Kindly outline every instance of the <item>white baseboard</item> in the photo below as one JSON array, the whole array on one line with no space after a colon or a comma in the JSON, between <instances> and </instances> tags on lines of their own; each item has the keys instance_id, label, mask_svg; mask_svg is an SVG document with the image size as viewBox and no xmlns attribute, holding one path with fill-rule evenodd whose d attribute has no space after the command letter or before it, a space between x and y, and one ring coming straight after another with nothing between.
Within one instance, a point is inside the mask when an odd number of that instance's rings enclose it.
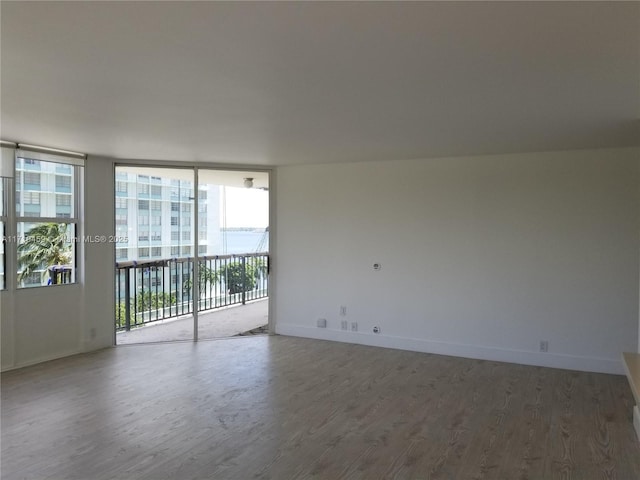
<instances>
[{"instance_id":1,"label":"white baseboard","mask_svg":"<svg viewBox=\"0 0 640 480\"><path fill-rule=\"evenodd\" d=\"M613 374L624 374L621 360L552 353L545 353L444 342L347 331L282 324L276 326L276 334L350 343L373 346L461 357L564 369Z\"/></svg>"}]
</instances>

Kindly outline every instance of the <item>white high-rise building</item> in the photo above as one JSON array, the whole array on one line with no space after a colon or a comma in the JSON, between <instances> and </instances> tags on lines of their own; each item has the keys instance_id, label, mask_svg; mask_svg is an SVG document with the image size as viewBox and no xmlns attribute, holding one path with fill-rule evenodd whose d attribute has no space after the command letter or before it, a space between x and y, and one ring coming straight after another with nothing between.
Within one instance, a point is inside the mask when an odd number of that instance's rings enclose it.
<instances>
[{"instance_id":1,"label":"white high-rise building","mask_svg":"<svg viewBox=\"0 0 640 480\"><path fill-rule=\"evenodd\" d=\"M199 255L209 255L220 253L221 237L219 222L219 186L201 185L198 192L199 224L198 229L194 224L194 199L193 182L128 172L121 169L116 174L115 210L116 238L116 262L130 260L148 260L166 258L193 257L194 234L198 232Z\"/></svg>"}]
</instances>

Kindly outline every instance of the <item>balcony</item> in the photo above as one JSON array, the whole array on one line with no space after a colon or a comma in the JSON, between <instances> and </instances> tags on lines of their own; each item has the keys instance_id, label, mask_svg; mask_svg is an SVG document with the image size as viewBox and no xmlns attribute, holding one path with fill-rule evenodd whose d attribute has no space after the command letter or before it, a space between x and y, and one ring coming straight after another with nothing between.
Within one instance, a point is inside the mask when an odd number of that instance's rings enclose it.
<instances>
[{"instance_id":1,"label":"balcony","mask_svg":"<svg viewBox=\"0 0 640 480\"><path fill-rule=\"evenodd\" d=\"M174 339L186 339L184 332L192 328L192 314L195 303L199 313L199 333L205 332L202 338L233 335L237 328L213 328L213 326L227 324L234 318L241 331L249 330L258 326L255 321L266 323L266 301L254 302L268 297L268 254L264 252L242 254L199 257L199 297L196 302L193 296L193 257L159 259L121 262L117 263L115 272L116 310L115 324L119 343L131 343L139 341L158 341L158 334L151 334L146 327L154 325L161 326L166 332L175 331ZM250 308L242 308L245 316L252 318L248 323L241 319L240 310L227 307L249 304ZM172 337L167 333L160 336ZM145 330L147 334L136 333Z\"/></svg>"}]
</instances>

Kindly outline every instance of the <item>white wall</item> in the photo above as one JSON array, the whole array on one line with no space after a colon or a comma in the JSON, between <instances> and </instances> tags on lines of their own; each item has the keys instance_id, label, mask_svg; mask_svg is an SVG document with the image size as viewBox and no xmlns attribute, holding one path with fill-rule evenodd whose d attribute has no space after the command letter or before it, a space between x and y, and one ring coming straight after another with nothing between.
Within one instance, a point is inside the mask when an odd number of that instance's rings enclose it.
<instances>
[{"instance_id":1,"label":"white wall","mask_svg":"<svg viewBox=\"0 0 640 480\"><path fill-rule=\"evenodd\" d=\"M108 236L113 234L114 191L112 161L107 159L88 158L85 169L84 235L95 237L99 235L107 236L107 242L95 243L81 242L79 246L84 250L84 264L77 284L66 286L58 286L24 289L13 292L1 292L2 370L14 368L113 345L114 333L114 283L113 279L114 261L113 245L108 242Z\"/></svg>"},{"instance_id":2,"label":"white wall","mask_svg":"<svg viewBox=\"0 0 640 480\"><path fill-rule=\"evenodd\" d=\"M639 251L638 246L638 148L492 156L447 159L283 167L277 169L275 277L277 284L274 313L277 333L472 357L595 371L621 373L620 352L638 350ZM339 305L347 306L346 320L358 323L358 333L340 331ZM549 341L549 353L539 353L539 340ZM328 329L315 328L317 318L327 318ZM382 264L380 272L372 269L374 261ZM373 335L372 326L380 326L382 333Z\"/></svg>"}]
</instances>

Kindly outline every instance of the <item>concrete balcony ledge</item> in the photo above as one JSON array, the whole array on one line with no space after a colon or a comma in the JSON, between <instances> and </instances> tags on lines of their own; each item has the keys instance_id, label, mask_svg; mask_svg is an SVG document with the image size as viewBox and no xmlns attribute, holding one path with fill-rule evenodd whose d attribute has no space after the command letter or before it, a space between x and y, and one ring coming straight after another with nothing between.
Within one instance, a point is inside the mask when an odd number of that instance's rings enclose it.
<instances>
[{"instance_id":1,"label":"concrete balcony ledge","mask_svg":"<svg viewBox=\"0 0 640 480\"><path fill-rule=\"evenodd\" d=\"M640 402L640 353L623 353L623 364L636 404L633 409L633 424L638 437L640 440L640 412L639 408Z\"/></svg>"}]
</instances>

